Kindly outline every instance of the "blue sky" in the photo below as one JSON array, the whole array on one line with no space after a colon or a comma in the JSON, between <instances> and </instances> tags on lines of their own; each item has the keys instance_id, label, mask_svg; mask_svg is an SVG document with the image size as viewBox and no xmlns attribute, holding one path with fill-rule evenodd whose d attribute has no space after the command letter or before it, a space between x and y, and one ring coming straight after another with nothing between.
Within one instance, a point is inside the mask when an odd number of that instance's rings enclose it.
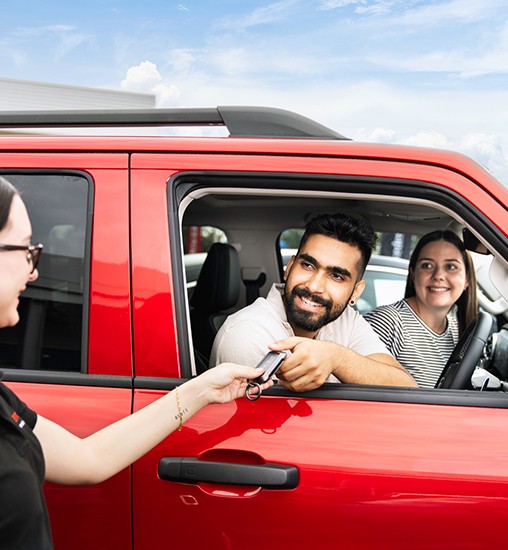
<instances>
[{"instance_id":1,"label":"blue sky","mask_svg":"<svg viewBox=\"0 0 508 550\"><path fill-rule=\"evenodd\" d=\"M415 144L461 150L487 166L508 186L508 2L502 0L285 0L270 2L248 0L192 1L174 2L166 0L89 0L85 2L18 0L0 0L2 31L0 38L0 77L103 88L156 93L158 107L233 105L265 105L298 111L356 140Z\"/></svg>"}]
</instances>

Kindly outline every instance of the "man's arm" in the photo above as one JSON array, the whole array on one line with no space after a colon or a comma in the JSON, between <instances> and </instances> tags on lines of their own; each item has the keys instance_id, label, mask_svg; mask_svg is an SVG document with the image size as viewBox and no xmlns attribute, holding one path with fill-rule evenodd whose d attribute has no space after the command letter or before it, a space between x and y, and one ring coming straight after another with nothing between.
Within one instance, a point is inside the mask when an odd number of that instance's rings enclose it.
<instances>
[{"instance_id":1,"label":"man's arm","mask_svg":"<svg viewBox=\"0 0 508 550\"><path fill-rule=\"evenodd\" d=\"M210 361L210 367L225 362L239 363L243 365L255 367L268 352L270 344L276 340L284 338L288 336L283 329L278 327L276 322L273 322L270 318L266 318L266 323L262 324L250 319L246 318L232 323L226 322L221 328L216 336L212 350Z\"/></svg>"},{"instance_id":2,"label":"man's arm","mask_svg":"<svg viewBox=\"0 0 508 550\"><path fill-rule=\"evenodd\" d=\"M339 344L327 341L313 340L308 338L290 337L270 345L270 349L276 351L289 350L293 353L286 359L277 374L281 384L291 390L300 392L307 391L320 387L326 380L331 373L344 383L412 387L418 386L411 375L391 355L379 353L366 356L361 355Z\"/></svg>"}]
</instances>

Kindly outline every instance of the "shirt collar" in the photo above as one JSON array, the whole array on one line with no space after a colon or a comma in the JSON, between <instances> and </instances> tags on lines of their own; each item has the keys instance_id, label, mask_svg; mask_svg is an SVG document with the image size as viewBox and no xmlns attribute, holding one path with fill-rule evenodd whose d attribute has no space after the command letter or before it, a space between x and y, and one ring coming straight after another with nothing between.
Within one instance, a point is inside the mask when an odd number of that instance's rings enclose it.
<instances>
[{"instance_id":1,"label":"shirt collar","mask_svg":"<svg viewBox=\"0 0 508 550\"><path fill-rule=\"evenodd\" d=\"M276 283L272 285L272 286L267 296L267 300L275 310L280 318L286 323L288 323L282 295L284 291L285 285L284 283Z\"/></svg>"}]
</instances>

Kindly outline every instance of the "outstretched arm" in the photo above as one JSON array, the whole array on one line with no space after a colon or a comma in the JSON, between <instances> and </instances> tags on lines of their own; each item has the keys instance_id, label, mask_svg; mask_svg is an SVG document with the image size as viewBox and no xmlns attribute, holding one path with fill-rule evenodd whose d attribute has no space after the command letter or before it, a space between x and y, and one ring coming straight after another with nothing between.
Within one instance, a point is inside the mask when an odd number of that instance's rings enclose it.
<instances>
[{"instance_id":1,"label":"outstretched arm","mask_svg":"<svg viewBox=\"0 0 508 550\"><path fill-rule=\"evenodd\" d=\"M46 479L53 482L69 484L85 484L101 482L122 470L147 452L180 426L180 413L184 422L202 408L211 403L226 403L244 395L248 379L255 378L261 374L261 370L229 363L218 366L189 381L137 412L114 423L84 439L79 438L55 423L39 415L34 431L42 446L46 464ZM270 381L263 386L263 390L274 382Z\"/></svg>"},{"instance_id":2,"label":"outstretched arm","mask_svg":"<svg viewBox=\"0 0 508 550\"><path fill-rule=\"evenodd\" d=\"M414 379L391 355L379 353L367 356L363 356L341 345L332 342L315 340L307 338L291 337L270 345L270 349L277 351L289 350L293 353L286 359L277 374L281 384L294 391L307 391L320 387L326 380L330 374L335 375L341 382L361 384L399 386L416 386Z\"/></svg>"}]
</instances>

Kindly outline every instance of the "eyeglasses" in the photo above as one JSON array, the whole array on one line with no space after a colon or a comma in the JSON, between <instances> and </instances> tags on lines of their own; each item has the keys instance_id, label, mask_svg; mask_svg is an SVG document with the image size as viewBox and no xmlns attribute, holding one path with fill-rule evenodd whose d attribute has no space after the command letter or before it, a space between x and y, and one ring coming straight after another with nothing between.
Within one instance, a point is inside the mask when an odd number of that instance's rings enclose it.
<instances>
[{"instance_id":1,"label":"eyeglasses","mask_svg":"<svg viewBox=\"0 0 508 550\"><path fill-rule=\"evenodd\" d=\"M24 246L18 245L14 245L0 244L0 251L15 251L22 250L28 252L26 257L28 264L32 265L31 273L33 273L37 267L43 250L43 245L40 243L32 245Z\"/></svg>"}]
</instances>

